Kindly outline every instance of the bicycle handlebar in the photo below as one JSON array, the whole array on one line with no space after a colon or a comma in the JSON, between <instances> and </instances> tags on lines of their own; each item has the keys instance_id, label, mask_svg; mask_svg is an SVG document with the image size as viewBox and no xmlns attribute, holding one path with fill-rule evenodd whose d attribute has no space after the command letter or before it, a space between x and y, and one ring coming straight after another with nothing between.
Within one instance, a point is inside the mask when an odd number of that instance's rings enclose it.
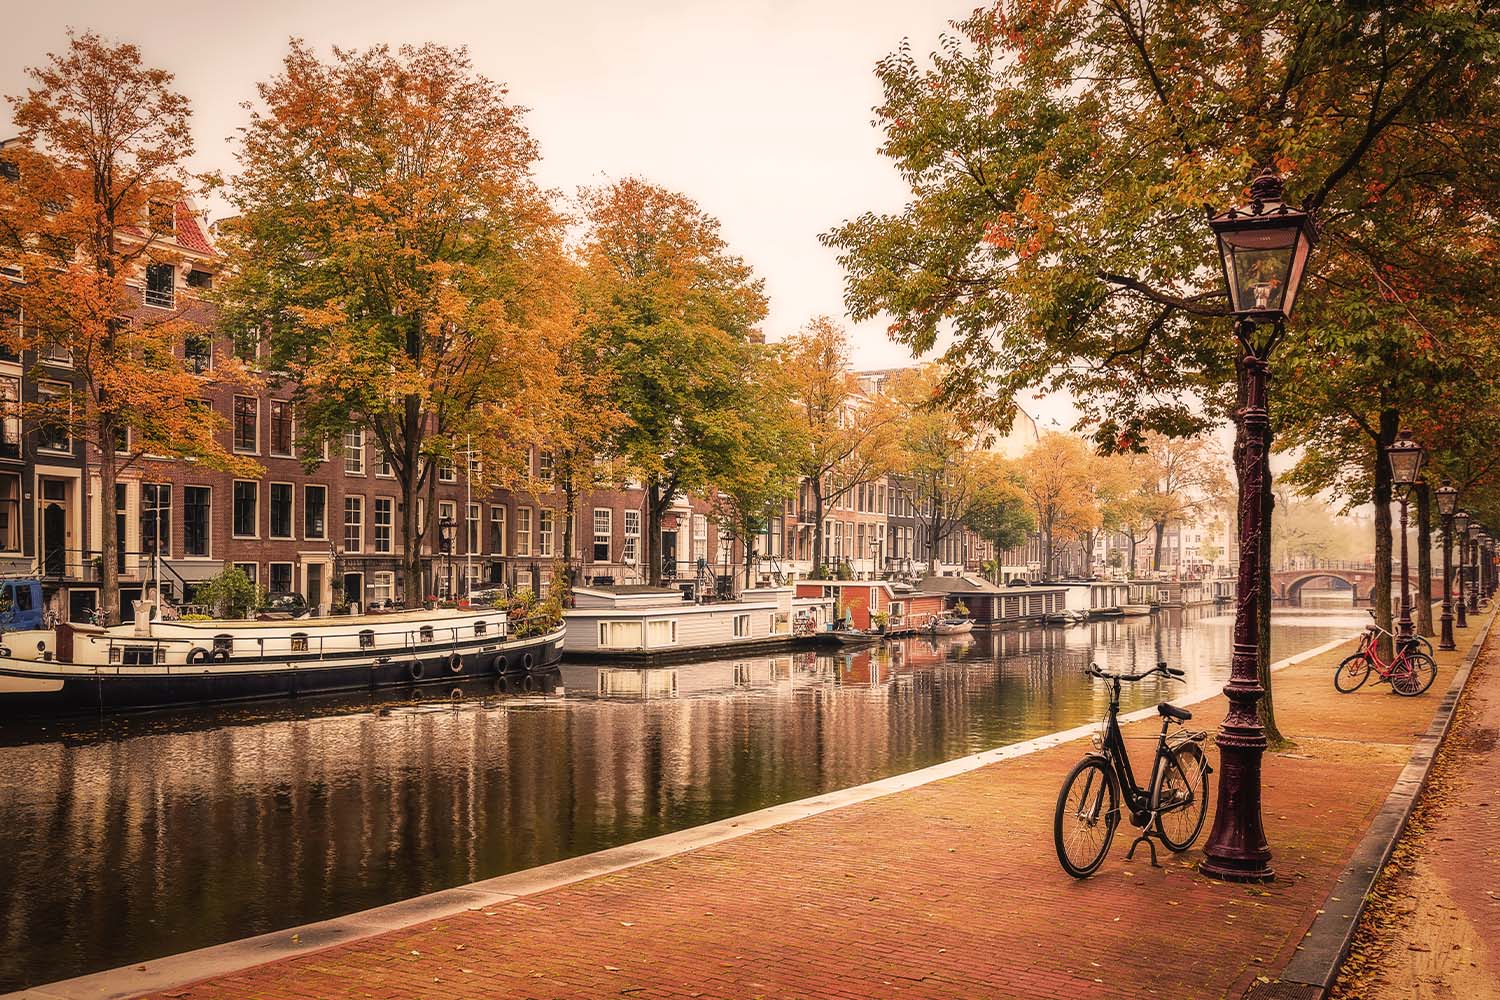
<instances>
[{"instance_id":1,"label":"bicycle handlebar","mask_svg":"<svg viewBox=\"0 0 1500 1000\"><path fill-rule=\"evenodd\" d=\"M1086 671L1089 675L1103 679L1108 679L1120 681L1138 681L1157 673L1161 673L1171 679L1180 679L1185 677L1185 671L1169 667L1166 662L1162 661L1152 668L1144 672L1133 674L1118 674L1105 671L1095 663L1091 663Z\"/></svg>"}]
</instances>

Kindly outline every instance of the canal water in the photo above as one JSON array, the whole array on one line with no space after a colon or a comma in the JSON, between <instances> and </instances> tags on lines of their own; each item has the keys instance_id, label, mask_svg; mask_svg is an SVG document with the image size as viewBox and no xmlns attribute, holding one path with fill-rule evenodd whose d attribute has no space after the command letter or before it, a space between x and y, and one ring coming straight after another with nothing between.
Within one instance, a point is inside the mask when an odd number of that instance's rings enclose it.
<instances>
[{"instance_id":1,"label":"canal water","mask_svg":"<svg viewBox=\"0 0 1500 1000\"><path fill-rule=\"evenodd\" d=\"M1231 618L1206 608L1075 626L929 640L906 639L873 649L746 658L652 669L572 665L528 681L425 692L416 697L314 699L25 725L0 721L0 992L309 922L637 840L902 772L1092 721L1102 714L1108 693L1082 672L1091 659L1110 669L1144 668L1162 658L1189 671L1187 688L1228 676ZM1274 615L1273 652L1279 658L1349 633L1366 619L1354 612L1289 610ZM1152 704L1185 688L1156 679L1127 688L1128 708Z\"/></svg>"}]
</instances>

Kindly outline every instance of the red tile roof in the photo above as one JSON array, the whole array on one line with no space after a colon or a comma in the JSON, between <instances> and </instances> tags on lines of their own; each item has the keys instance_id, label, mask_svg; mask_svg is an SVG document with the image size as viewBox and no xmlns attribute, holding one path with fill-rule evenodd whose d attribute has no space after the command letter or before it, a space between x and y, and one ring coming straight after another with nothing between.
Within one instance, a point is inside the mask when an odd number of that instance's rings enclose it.
<instances>
[{"instance_id":1,"label":"red tile roof","mask_svg":"<svg viewBox=\"0 0 1500 1000\"><path fill-rule=\"evenodd\" d=\"M186 249L206 254L215 254L216 250L207 237L197 216L193 213L185 202L178 202L175 207L175 241Z\"/></svg>"}]
</instances>

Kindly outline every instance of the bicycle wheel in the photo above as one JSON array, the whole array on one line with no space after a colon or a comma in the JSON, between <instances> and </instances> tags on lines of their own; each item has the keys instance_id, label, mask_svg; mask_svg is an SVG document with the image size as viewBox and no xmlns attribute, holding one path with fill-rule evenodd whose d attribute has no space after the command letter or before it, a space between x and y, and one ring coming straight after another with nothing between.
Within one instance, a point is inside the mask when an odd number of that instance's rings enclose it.
<instances>
[{"instance_id":1,"label":"bicycle wheel","mask_svg":"<svg viewBox=\"0 0 1500 1000\"><path fill-rule=\"evenodd\" d=\"M1390 678L1391 689L1399 695L1411 697L1424 693L1432 684L1438 668L1433 658L1421 653L1408 653L1405 657L1405 664L1393 669Z\"/></svg>"},{"instance_id":2,"label":"bicycle wheel","mask_svg":"<svg viewBox=\"0 0 1500 1000\"><path fill-rule=\"evenodd\" d=\"M1206 820L1208 800L1208 769L1201 747L1190 743L1176 748L1166 762L1153 807L1157 811L1155 829L1162 841L1174 852L1186 851L1198 837Z\"/></svg>"},{"instance_id":3,"label":"bicycle wheel","mask_svg":"<svg viewBox=\"0 0 1500 1000\"><path fill-rule=\"evenodd\" d=\"M1370 664L1368 658L1362 653L1357 653L1348 657L1341 662L1335 672L1334 683L1337 690L1343 693L1349 693L1355 691L1365 683L1370 673Z\"/></svg>"},{"instance_id":4,"label":"bicycle wheel","mask_svg":"<svg viewBox=\"0 0 1500 1000\"><path fill-rule=\"evenodd\" d=\"M1064 870L1075 878L1085 878L1096 870L1106 855L1119 819L1117 790L1104 761L1098 757L1087 757L1075 766L1066 779L1059 794L1054 825L1054 837L1058 858Z\"/></svg>"}]
</instances>

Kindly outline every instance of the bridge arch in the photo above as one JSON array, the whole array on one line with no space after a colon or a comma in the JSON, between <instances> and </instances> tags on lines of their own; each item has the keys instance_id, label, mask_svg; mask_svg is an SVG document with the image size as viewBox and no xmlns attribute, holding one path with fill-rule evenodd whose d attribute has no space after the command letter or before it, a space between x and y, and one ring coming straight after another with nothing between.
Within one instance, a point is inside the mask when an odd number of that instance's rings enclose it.
<instances>
[{"instance_id":1,"label":"bridge arch","mask_svg":"<svg viewBox=\"0 0 1500 1000\"><path fill-rule=\"evenodd\" d=\"M1281 598L1291 606L1301 606L1301 595L1304 588L1315 581L1326 580L1336 581L1344 585L1343 589L1352 592L1354 604L1358 605L1363 600L1373 600L1373 583L1367 583L1365 574L1328 569L1312 569L1283 580Z\"/></svg>"}]
</instances>

